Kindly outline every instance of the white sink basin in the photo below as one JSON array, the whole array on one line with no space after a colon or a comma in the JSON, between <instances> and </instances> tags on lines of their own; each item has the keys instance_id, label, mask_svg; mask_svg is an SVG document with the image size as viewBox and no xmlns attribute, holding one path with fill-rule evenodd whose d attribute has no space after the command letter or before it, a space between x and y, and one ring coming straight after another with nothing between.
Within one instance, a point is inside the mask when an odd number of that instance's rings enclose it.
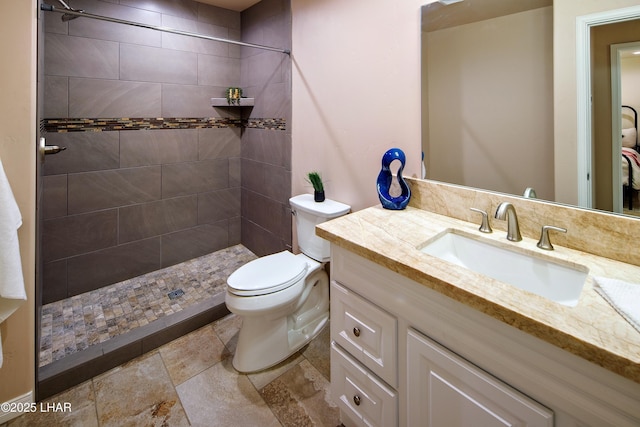
<instances>
[{"instance_id":1,"label":"white sink basin","mask_svg":"<svg viewBox=\"0 0 640 427\"><path fill-rule=\"evenodd\" d=\"M560 263L498 246L492 241L468 237L456 230L449 230L418 248L423 252L460 266L554 301L569 306L575 306L578 301L588 273L587 267Z\"/></svg>"}]
</instances>

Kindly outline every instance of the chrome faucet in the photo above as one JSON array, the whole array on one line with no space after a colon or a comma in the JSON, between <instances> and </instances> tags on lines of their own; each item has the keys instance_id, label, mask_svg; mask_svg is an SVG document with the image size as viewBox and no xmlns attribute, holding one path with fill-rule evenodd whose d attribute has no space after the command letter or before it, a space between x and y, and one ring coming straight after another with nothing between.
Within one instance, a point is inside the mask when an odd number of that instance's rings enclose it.
<instances>
[{"instance_id":1,"label":"chrome faucet","mask_svg":"<svg viewBox=\"0 0 640 427\"><path fill-rule=\"evenodd\" d=\"M537 198L536 190L531 187L527 187L524 192L523 195L525 198Z\"/></svg>"},{"instance_id":2,"label":"chrome faucet","mask_svg":"<svg viewBox=\"0 0 640 427\"><path fill-rule=\"evenodd\" d=\"M515 208L511 203L507 202L503 202L498 205L495 215L495 218L501 220L507 220L507 239L511 241L521 241L522 237L519 228L519 226Z\"/></svg>"}]
</instances>

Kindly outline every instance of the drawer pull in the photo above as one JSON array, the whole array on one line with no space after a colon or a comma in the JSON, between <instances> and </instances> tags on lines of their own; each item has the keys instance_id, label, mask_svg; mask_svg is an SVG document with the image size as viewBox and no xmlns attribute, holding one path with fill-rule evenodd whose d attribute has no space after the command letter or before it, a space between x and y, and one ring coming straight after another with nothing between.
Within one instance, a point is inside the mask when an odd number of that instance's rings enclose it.
<instances>
[{"instance_id":1,"label":"drawer pull","mask_svg":"<svg viewBox=\"0 0 640 427\"><path fill-rule=\"evenodd\" d=\"M353 334L357 337L359 337L361 332L359 328L358 327L354 327L353 330Z\"/></svg>"},{"instance_id":2,"label":"drawer pull","mask_svg":"<svg viewBox=\"0 0 640 427\"><path fill-rule=\"evenodd\" d=\"M356 395L354 395L353 400L356 406L359 406L361 402L361 400L360 396Z\"/></svg>"}]
</instances>

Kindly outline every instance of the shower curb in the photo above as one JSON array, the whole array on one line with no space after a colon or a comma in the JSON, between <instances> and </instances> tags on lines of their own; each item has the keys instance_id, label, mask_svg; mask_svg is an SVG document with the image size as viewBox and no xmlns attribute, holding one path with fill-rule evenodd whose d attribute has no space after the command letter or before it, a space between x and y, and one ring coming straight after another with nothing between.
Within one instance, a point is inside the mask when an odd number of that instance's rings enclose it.
<instances>
[{"instance_id":1,"label":"shower curb","mask_svg":"<svg viewBox=\"0 0 640 427\"><path fill-rule=\"evenodd\" d=\"M230 313L224 303L224 293L208 300L201 302L174 314L159 319L148 324L77 353L72 354L52 363L39 368L36 389L36 401L40 401L70 388L159 347L171 341L221 318Z\"/></svg>"}]
</instances>

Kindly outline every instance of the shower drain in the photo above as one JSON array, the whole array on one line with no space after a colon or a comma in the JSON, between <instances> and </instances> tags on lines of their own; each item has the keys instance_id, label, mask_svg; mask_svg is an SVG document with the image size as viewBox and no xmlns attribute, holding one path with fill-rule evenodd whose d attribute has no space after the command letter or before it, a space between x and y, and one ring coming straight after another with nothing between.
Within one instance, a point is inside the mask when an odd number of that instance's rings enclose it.
<instances>
[{"instance_id":1,"label":"shower drain","mask_svg":"<svg viewBox=\"0 0 640 427\"><path fill-rule=\"evenodd\" d=\"M184 295L184 291L181 289L177 289L172 291L167 294L169 298L170 299L172 300Z\"/></svg>"}]
</instances>

